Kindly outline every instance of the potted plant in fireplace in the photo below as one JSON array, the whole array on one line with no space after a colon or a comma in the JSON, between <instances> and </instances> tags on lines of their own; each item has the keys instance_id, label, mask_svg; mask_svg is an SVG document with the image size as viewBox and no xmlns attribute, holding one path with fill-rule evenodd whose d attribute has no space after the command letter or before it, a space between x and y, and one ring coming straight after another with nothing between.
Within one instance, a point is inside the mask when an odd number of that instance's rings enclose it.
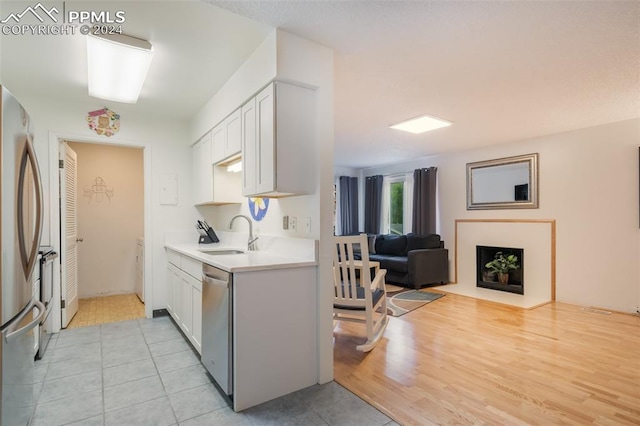
<instances>
[{"instance_id":1,"label":"potted plant in fireplace","mask_svg":"<svg viewBox=\"0 0 640 426\"><path fill-rule=\"evenodd\" d=\"M512 254L504 255L502 251L498 251L495 255L493 260L485 264L485 268L498 275L498 282L502 284L508 284L509 278L509 271L518 269L519 267L518 257Z\"/></svg>"}]
</instances>

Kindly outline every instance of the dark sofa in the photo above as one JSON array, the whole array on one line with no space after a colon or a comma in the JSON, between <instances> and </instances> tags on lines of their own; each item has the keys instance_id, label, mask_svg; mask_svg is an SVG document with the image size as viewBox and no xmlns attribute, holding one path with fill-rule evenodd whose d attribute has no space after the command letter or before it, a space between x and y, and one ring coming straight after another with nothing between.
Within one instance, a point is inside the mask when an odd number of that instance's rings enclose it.
<instances>
[{"instance_id":1,"label":"dark sofa","mask_svg":"<svg viewBox=\"0 0 640 426\"><path fill-rule=\"evenodd\" d=\"M423 235L410 234L406 235L369 235L369 260L380 262L380 267L387 270L385 282L418 289L425 285L444 284L448 282L448 250L444 248L444 243L437 234Z\"/></svg>"}]
</instances>

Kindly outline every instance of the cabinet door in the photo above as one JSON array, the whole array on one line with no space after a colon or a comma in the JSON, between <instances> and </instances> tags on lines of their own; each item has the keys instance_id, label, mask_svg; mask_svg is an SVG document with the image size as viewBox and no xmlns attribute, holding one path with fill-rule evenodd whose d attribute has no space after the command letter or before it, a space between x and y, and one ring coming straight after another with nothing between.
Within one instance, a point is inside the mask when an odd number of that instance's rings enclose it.
<instances>
[{"instance_id":1,"label":"cabinet door","mask_svg":"<svg viewBox=\"0 0 640 426\"><path fill-rule=\"evenodd\" d=\"M192 295L191 297L192 289L192 277L183 271L181 274L181 285L180 283L182 309L181 316L181 326L186 336L190 336L192 333Z\"/></svg>"},{"instance_id":2,"label":"cabinet door","mask_svg":"<svg viewBox=\"0 0 640 426\"><path fill-rule=\"evenodd\" d=\"M193 278L192 285L192 335L192 343L198 352L201 355L202 323L202 281Z\"/></svg>"},{"instance_id":3,"label":"cabinet door","mask_svg":"<svg viewBox=\"0 0 640 426\"><path fill-rule=\"evenodd\" d=\"M175 320L179 323L178 312L176 305L176 293L175 289L180 283L180 270L176 266L172 264L168 264L167 271L167 310Z\"/></svg>"},{"instance_id":4,"label":"cabinet door","mask_svg":"<svg viewBox=\"0 0 640 426\"><path fill-rule=\"evenodd\" d=\"M207 133L192 149L193 165L193 194L194 204L201 204L213 201L213 169L211 161L212 153L212 146L211 133Z\"/></svg>"},{"instance_id":5,"label":"cabinet door","mask_svg":"<svg viewBox=\"0 0 640 426\"><path fill-rule=\"evenodd\" d=\"M230 115L224 122L226 130L226 138L225 153L224 151L225 158L232 156L241 152L242 146L241 108L239 108Z\"/></svg>"},{"instance_id":6,"label":"cabinet door","mask_svg":"<svg viewBox=\"0 0 640 426\"><path fill-rule=\"evenodd\" d=\"M224 122L221 123L212 130L212 151L211 164L216 164L222 160L226 157L225 150L226 152L227 136L227 128Z\"/></svg>"},{"instance_id":7,"label":"cabinet door","mask_svg":"<svg viewBox=\"0 0 640 426\"><path fill-rule=\"evenodd\" d=\"M275 138L274 113L274 85L271 84L256 96L256 113L257 137L256 184L256 193L262 193L276 190Z\"/></svg>"},{"instance_id":8,"label":"cabinet door","mask_svg":"<svg viewBox=\"0 0 640 426\"><path fill-rule=\"evenodd\" d=\"M256 145L256 119L255 98L253 98L241 108L241 114L242 118L241 123L243 166L243 179L242 192L245 197L256 193L256 177L257 157L258 153Z\"/></svg>"}]
</instances>

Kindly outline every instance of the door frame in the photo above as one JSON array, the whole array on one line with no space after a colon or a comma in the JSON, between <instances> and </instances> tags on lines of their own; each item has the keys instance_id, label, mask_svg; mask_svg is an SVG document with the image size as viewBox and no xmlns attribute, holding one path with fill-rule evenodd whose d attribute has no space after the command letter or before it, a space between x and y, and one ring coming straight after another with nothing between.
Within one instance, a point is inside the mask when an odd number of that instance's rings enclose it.
<instances>
[{"instance_id":1,"label":"door frame","mask_svg":"<svg viewBox=\"0 0 640 426\"><path fill-rule=\"evenodd\" d=\"M67 133L54 133L49 131L49 187L50 201L49 206L50 212L50 240L54 248L59 252L61 248L60 198L59 169L58 159L60 142L67 141L136 148L143 148L144 208L143 216L144 240L144 272L145 316L151 319L153 314L153 288L152 284L153 266L152 197L152 169L151 165L152 149L151 144L115 138L107 140L103 138ZM54 317L52 332L58 332L61 328L60 262L54 262L53 303L52 310Z\"/></svg>"}]
</instances>

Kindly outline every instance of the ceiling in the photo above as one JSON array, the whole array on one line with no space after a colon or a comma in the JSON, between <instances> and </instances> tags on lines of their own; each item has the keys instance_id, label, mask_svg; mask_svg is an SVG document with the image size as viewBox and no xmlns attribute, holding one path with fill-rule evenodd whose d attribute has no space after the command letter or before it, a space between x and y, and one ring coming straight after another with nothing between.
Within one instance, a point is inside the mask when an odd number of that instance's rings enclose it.
<instances>
[{"instance_id":1,"label":"ceiling","mask_svg":"<svg viewBox=\"0 0 640 426\"><path fill-rule=\"evenodd\" d=\"M122 25L122 33L151 41L155 53L138 102L134 104L126 104L90 98L87 93L87 60L85 37L78 32L72 36L48 35L0 35L0 81L19 98L22 94L32 97L34 92L43 97L68 102L86 103L92 99L97 107L107 106L122 115L132 114L160 119L189 121L221 87L273 29L268 26L221 9L212 7L204 2L191 0L169 1L70 1L64 4L67 10L124 11L126 20ZM19 12L38 1L4 2L0 1L0 21L11 12ZM42 2L48 7L56 6L62 11L62 1Z\"/></svg>"},{"instance_id":2,"label":"ceiling","mask_svg":"<svg viewBox=\"0 0 640 426\"><path fill-rule=\"evenodd\" d=\"M107 10L125 9L127 18L125 33L150 40L156 53L138 105L115 104L119 113L133 110L160 117L187 120L194 115L275 26L335 49L335 165L355 167L373 166L555 133L638 117L640 113L640 1L550 2L362 1L208 1L217 7L198 1L172 1L91 3L92 10L103 4ZM83 37L1 36L0 81L17 94L38 92L45 96L86 102L86 56ZM418 135L388 129L388 125L425 113L454 122L453 126ZM8 7L0 3L0 16L5 17ZM98 107L111 103L96 100Z\"/></svg>"},{"instance_id":3,"label":"ceiling","mask_svg":"<svg viewBox=\"0 0 640 426\"><path fill-rule=\"evenodd\" d=\"M447 152L518 140L633 118L640 116L640 2L561 2L349 1L209 1L214 4L274 27L279 27L335 49L335 165L358 167L379 165ZM455 122L453 126L418 135L404 133L387 126L424 113Z\"/></svg>"}]
</instances>

